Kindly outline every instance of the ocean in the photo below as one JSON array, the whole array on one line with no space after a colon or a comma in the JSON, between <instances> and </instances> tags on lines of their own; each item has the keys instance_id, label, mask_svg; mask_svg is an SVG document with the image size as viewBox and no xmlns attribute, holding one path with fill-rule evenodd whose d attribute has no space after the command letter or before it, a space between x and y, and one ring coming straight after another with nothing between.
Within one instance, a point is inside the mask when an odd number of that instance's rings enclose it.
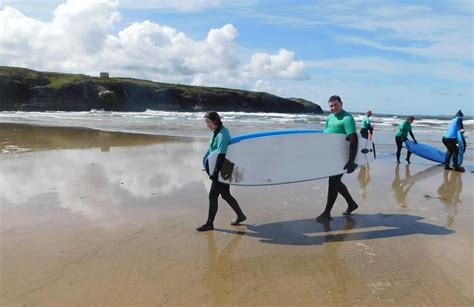
<instances>
[{"instance_id":1,"label":"ocean","mask_svg":"<svg viewBox=\"0 0 474 307\"><path fill-rule=\"evenodd\" d=\"M0 123L14 123L47 126L70 127L82 127L107 131L173 136L203 138L208 138L210 134L204 123L204 112L172 112L148 110L144 112L113 112L97 110L93 110L86 112L64 112L60 111L48 112L0 112ZM228 127L233 135L260 131L286 129L322 129L327 115L270 113L219 112L226 127ZM417 140L445 150L444 146L440 141L451 118L447 116L431 116L415 115L416 120L413 124L413 132ZM372 122L375 128L373 139L377 146L377 151L383 155L391 155L395 152L394 133L400 122L404 120L407 116L393 115L376 115L372 115ZM464 122L466 140L468 145L465 156L465 160L474 161L474 151L470 145L470 134L474 127L474 118L465 116ZM364 114L353 113L359 129L359 125Z\"/></svg>"}]
</instances>

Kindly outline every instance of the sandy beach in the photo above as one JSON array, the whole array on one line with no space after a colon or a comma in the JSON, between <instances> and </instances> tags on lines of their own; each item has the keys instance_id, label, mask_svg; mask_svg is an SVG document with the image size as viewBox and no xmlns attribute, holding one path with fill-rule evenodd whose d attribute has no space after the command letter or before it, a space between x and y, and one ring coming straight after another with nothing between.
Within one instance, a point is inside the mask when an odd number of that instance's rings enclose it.
<instances>
[{"instance_id":1,"label":"sandy beach","mask_svg":"<svg viewBox=\"0 0 474 307\"><path fill-rule=\"evenodd\" d=\"M229 226L234 213L221 198L214 232L199 233L194 230L207 218L209 179L202 170L201 162L208 140L203 138L184 138L118 133L76 128L52 128L2 124L0 130L0 258L0 306L77 306L81 305L112 306L266 306L375 306L472 306L474 302L473 174L469 169L464 173L451 172L422 159L414 159L414 163L397 165L392 157L387 156L342 178L360 206L356 214L346 218L341 215L347 206L341 196L336 200L331 225L316 224L315 217L323 210L326 200L327 180L266 187L231 187L232 191L248 218L241 227Z\"/></svg>"}]
</instances>

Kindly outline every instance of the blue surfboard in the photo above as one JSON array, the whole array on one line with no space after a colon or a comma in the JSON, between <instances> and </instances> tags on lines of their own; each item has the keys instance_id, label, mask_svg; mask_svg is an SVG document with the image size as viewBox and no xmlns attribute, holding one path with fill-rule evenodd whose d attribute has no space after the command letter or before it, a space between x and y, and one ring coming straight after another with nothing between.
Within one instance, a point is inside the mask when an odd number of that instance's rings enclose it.
<instances>
[{"instance_id":1,"label":"blue surfboard","mask_svg":"<svg viewBox=\"0 0 474 307\"><path fill-rule=\"evenodd\" d=\"M406 148L406 149L419 156L434 162L440 163L444 163L445 157L445 152L440 150L437 148L426 144L420 143L415 144L414 142L407 140L403 142Z\"/></svg>"},{"instance_id":2,"label":"blue surfboard","mask_svg":"<svg viewBox=\"0 0 474 307\"><path fill-rule=\"evenodd\" d=\"M460 130L459 132L458 130L457 136L458 154L458 165L461 166L463 162L464 148L463 135ZM451 161L449 162L452 162L452 158Z\"/></svg>"}]
</instances>

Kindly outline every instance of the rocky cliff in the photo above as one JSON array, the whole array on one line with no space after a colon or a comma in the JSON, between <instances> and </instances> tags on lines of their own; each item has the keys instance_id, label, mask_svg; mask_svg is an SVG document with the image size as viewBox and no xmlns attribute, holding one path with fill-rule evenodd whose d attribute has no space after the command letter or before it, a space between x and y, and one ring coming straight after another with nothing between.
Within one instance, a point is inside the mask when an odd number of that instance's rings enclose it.
<instances>
[{"instance_id":1,"label":"rocky cliff","mask_svg":"<svg viewBox=\"0 0 474 307\"><path fill-rule=\"evenodd\" d=\"M323 113L318 105L311 102L296 98L286 99L266 93L220 88L191 86L161 83L143 80L123 78L99 78L76 74L67 74L47 72L42 72L21 68L0 66L0 111L88 111L92 109L102 109L112 111L143 111L147 109L174 111L206 111L210 110L223 111L298 113Z\"/></svg>"}]
</instances>

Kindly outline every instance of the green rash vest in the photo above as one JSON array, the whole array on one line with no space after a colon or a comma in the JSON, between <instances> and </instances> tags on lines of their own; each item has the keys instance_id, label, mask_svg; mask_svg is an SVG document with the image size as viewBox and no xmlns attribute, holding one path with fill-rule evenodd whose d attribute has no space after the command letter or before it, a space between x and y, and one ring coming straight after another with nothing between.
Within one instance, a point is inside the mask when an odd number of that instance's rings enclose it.
<instances>
[{"instance_id":1,"label":"green rash vest","mask_svg":"<svg viewBox=\"0 0 474 307\"><path fill-rule=\"evenodd\" d=\"M408 136L408 134L411 130L411 124L407 121L409 120L404 120L399 126L396 132L396 136L398 136L402 138L407 138Z\"/></svg>"},{"instance_id":2,"label":"green rash vest","mask_svg":"<svg viewBox=\"0 0 474 307\"><path fill-rule=\"evenodd\" d=\"M369 129L369 128L371 125L370 118L366 116L362 119L361 126L361 128Z\"/></svg>"},{"instance_id":3,"label":"green rash vest","mask_svg":"<svg viewBox=\"0 0 474 307\"><path fill-rule=\"evenodd\" d=\"M347 136L352 135L350 134L356 133L356 126L355 121L351 114L343 110L342 110L337 114L332 114L328 115L324 129L324 133L336 133L343 134Z\"/></svg>"},{"instance_id":4,"label":"green rash vest","mask_svg":"<svg viewBox=\"0 0 474 307\"><path fill-rule=\"evenodd\" d=\"M222 127L215 137L211 138L209 145L208 151L211 152L218 150L219 155L220 154L226 154L227 150L229 144L231 139L230 134L228 129L223 126Z\"/></svg>"}]
</instances>

